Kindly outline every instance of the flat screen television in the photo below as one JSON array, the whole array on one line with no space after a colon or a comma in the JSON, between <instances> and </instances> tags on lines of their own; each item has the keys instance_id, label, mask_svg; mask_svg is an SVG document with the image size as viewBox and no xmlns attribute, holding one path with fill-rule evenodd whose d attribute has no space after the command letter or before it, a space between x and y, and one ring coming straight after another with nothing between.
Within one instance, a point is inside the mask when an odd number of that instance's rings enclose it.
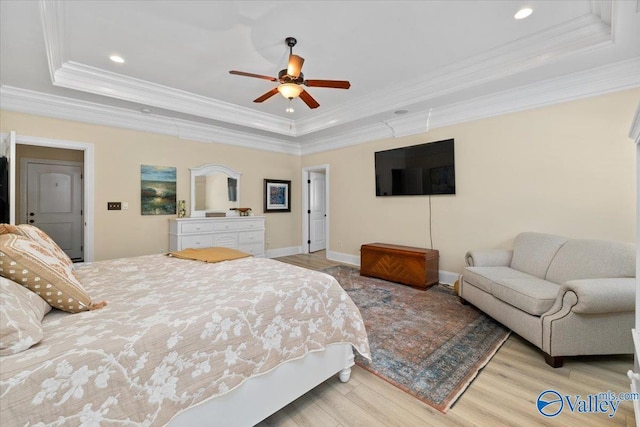
<instances>
[{"instance_id":1,"label":"flat screen television","mask_svg":"<svg viewBox=\"0 0 640 427\"><path fill-rule=\"evenodd\" d=\"M375 157L376 196L438 195L445 194L455 194L455 172L454 139L440 141L376 152Z\"/></svg>"}]
</instances>

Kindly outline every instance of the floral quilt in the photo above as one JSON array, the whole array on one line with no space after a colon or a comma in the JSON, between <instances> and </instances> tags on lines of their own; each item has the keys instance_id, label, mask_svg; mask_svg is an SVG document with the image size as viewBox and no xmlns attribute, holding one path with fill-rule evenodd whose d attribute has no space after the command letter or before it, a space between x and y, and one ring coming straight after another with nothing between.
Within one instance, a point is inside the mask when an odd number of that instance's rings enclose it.
<instances>
[{"instance_id":1,"label":"floral quilt","mask_svg":"<svg viewBox=\"0 0 640 427\"><path fill-rule=\"evenodd\" d=\"M0 411L3 425L37 426L112 425L164 425L180 411L233 389L252 377L268 372L283 363L335 343L350 343L364 357L371 357L366 332L358 309L332 276L267 259L247 258L213 264L156 255L80 264L76 269L80 281L94 299L109 301L103 309L72 314L54 310L43 319L44 340L27 351L0 358Z\"/></svg>"}]
</instances>

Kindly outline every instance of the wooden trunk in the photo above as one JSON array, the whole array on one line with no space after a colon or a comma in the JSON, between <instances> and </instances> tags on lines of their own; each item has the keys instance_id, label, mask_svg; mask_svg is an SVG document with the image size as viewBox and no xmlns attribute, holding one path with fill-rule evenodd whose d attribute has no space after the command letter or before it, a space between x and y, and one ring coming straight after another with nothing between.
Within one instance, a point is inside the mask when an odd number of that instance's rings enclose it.
<instances>
[{"instance_id":1,"label":"wooden trunk","mask_svg":"<svg viewBox=\"0 0 640 427\"><path fill-rule=\"evenodd\" d=\"M432 285L438 283L439 255L438 250L379 243L361 245L361 260L360 275L365 276L379 278L425 289Z\"/></svg>"}]
</instances>

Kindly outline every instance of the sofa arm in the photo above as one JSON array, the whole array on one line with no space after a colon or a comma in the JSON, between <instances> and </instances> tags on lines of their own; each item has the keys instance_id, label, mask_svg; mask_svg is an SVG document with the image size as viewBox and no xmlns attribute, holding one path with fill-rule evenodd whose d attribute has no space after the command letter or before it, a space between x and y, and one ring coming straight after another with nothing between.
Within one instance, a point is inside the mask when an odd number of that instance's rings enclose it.
<instances>
[{"instance_id":1,"label":"sofa arm","mask_svg":"<svg viewBox=\"0 0 640 427\"><path fill-rule=\"evenodd\" d=\"M602 278L600 279L585 279L568 281L563 284L559 290L556 302L563 299L564 295L569 292L573 292L576 296L577 300L571 310L576 313L589 314L635 311L635 302L636 282L636 278Z\"/></svg>"},{"instance_id":2,"label":"sofa arm","mask_svg":"<svg viewBox=\"0 0 640 427\"><path fill-rule=\"evenodd\" d=\"M466 253L465 258L467 266L510 266L513 254L513 250L495 249L482 249L480 250L473 250Z\"/></svg>"}]
</instances>

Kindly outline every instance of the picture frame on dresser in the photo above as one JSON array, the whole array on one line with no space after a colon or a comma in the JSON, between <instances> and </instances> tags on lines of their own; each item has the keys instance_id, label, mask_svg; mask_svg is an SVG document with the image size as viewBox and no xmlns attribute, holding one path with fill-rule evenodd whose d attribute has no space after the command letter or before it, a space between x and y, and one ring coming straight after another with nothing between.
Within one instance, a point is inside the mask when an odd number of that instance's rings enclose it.
<instances>
[{"instance_id":1,"label":"picture frame on dresser","mask_svg":"<svg viewBox=\"0 0 640 427\"><path fill-rule=\"evenodd\" d=\"M264 212L291 212L291 180L286 180L264 179Z\"/></svg>"}]
</instances>

